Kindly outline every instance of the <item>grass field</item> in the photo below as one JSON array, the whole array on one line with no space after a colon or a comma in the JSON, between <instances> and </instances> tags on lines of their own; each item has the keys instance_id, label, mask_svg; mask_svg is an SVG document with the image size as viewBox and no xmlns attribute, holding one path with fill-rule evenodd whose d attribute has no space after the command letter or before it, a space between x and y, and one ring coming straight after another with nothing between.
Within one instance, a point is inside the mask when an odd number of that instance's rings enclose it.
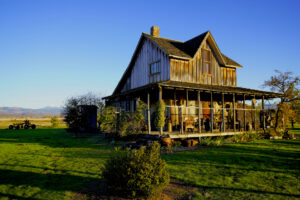
<instances>
[{"instance_id":1,"label":"grass field","mask_svg":"<svg viewBox=\"0 0 300 200\"><path fill-rule=\"evenodd\" d=\"M0 129L7 129L9 125L13 124L14 123L22 123L26 119L30 120L31 123L37 125L38 128L50 128L51 126L51 118L33 118L25 117L23 118L0 118ZM59 124L58 128L66 128L66 125L64 121L63 122L63 118L59 118L60 123Z\"/></svg>"},{"instance_id":2,"label":"grass field","mask_svg":"<svg viewBox=\"0 0 300 200\"><path fill-rule=\"evenodd\" d=\"M113 147L104 144L102 139L98 136L77 139L70 136L62 129L37 129L35 130L0 130L0 199L68 199L74 193L91 181L100 178L101 168L105 160L109 155Z\"/></svg>"},{"instance_id":3,"label":"grass field","mask_svg":"<svg viewBox=\"0 0 300 200\"><path fill-rule=\"evenodd\" d=\"M184 181L200 189L195 199L300 199L300 140L261 140L256 142L225 145L225 146L206 148L162 156L167 162L167 166L171 176ZM100 136L92 136L85 138L75 138L68 134L62 129L38 129L34 130L0 130L0 199L69 199L72 195L90 182L101 178L101 168L108 157L113 151L114 147L110 145Z\"/></svg>"}]
</instances>

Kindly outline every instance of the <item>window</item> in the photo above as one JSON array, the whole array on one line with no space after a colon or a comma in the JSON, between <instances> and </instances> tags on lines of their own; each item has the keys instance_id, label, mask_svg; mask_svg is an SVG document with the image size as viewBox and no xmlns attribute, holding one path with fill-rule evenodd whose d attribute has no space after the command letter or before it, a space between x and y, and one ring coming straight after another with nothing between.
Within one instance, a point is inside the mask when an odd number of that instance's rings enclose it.
<instances>
[{"instance_id":1,"label":"window","mask_svg":"<svg viewBox=\"0 0 300 200\"><path fill-rule=\"evenodd\" d=\"M150 66L150 73L151 75L156 74L161 72L161 70L160 61L156 61L158 62L151 63Z\"/></svg>"},{"instance_id":2,"label":"window","mask_svg":"<svg viewBox=\"0 0 300 200\"><path fill-rule=\"evenodd\" d=\"M202 70L202 74L211 74L211 52L209 50L203 49L202 50L202 58L203 66L202 64L203 69Z\"/></svg>"}]
</instances>

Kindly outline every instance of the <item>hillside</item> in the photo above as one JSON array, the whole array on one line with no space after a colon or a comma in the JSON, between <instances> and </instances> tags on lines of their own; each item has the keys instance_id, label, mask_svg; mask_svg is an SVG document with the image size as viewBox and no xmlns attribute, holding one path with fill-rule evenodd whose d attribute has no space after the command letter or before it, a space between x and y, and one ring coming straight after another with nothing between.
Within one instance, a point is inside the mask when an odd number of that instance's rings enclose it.
<instances>
[{"instance_id":1,"label":"hillside","mask_svg":"<svg viewBox=\"0 0 300 200\"><path fill-rule=\"evenodd\" d=\"M38 109L25 108L17 107L0 107L0 117L40 117L50 115L55 115L59 116L62 112L62 108L60 107L46 107Z\"/></svg>"}]
</instances>

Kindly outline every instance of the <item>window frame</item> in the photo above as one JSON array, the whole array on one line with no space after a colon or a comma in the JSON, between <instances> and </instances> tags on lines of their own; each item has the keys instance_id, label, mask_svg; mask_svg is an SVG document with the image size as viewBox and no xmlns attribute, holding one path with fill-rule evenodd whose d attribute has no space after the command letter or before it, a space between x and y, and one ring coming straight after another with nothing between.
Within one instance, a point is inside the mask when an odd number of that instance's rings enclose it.
<instances>
[{"instance_id":1,"label":"window frame","mask_svg":"<svg viewBox=\"0 0 300 200\"><path fill-rule=\"evenodd\" d=\"M149 72L150 76L158 74L162 73L161 72L161 60L156 60L158 61L155 61L149 64L149 68L150 70Z\"/></svg>"},{"instance_id":2,"label":"window frame","mask_svg":"<svg viewBox=\"0 0 300 200\"><path fill-rule=\"evenodd\" d=\"M212 75L212 54L211 50L206 48L202 48L201 52L202 66L202 75ZM204 52L208 52L208 56L206 56L206 58L208 57L209 59L208 61L203 58L205 58L204 56Z\"/></svg>"}]
</instances>

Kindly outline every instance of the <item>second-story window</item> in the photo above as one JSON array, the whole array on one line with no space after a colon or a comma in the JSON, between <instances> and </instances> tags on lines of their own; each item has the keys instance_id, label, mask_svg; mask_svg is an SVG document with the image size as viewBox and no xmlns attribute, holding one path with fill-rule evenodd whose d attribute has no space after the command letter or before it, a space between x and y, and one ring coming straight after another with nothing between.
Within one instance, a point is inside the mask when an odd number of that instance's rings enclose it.
<instances>
[{"instance_id":1,"label":"second-story window","mask_svg":"<svg viewBox=\"0 0 300 200\"><path fill-rule=\"evenodd\" d=\"M211 74L211 52L209 50L203 49L202 50L202 58L203 66L202 64L203 69L202 70L202 74Z\"/></svg>"},{"instance_id":2,"label":"second-story window","mask_svg":"<svg viewBox=\"0 0 300 200\"><path fill-rule=\"evenodd\" d=\"M156 74L161 72L160 61L156 61L158 62L151 63L150 66L150 75Z\"/></svg>"}]
</instances>

